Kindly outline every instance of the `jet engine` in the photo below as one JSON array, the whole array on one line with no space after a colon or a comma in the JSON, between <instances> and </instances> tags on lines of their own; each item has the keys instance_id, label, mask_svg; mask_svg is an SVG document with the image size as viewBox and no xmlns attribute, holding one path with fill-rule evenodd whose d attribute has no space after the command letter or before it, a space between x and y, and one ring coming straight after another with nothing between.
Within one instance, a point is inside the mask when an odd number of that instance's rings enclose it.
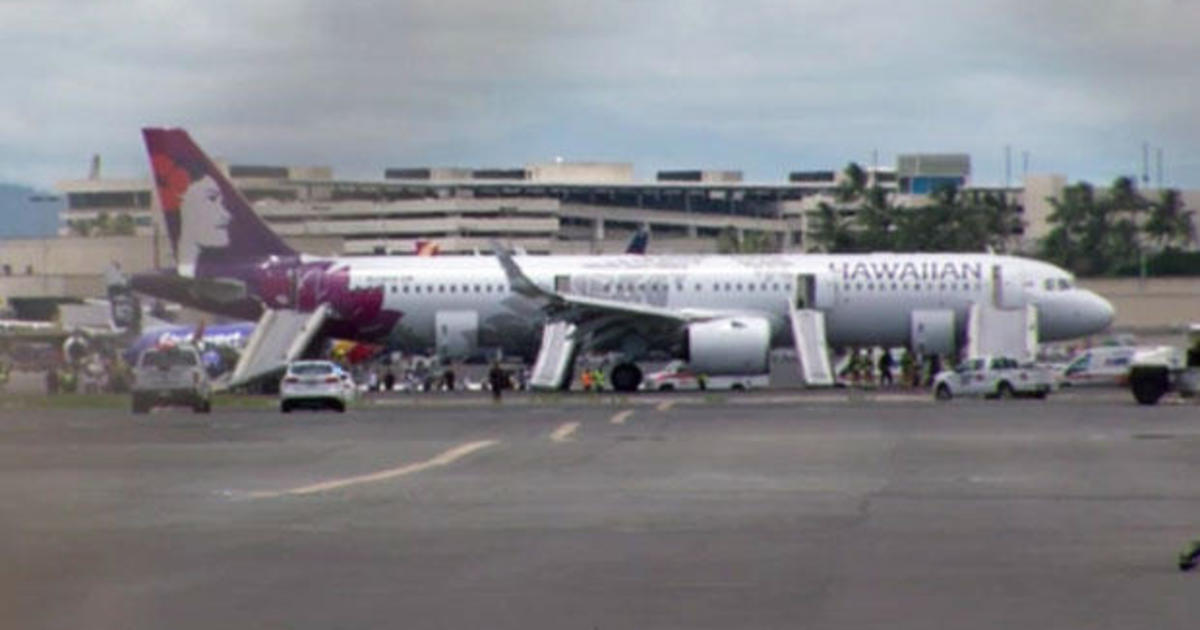
<instances>
[{"instance_id":1,"label":"jet engine","mask_svg":"<svg viewBox=\"0 0 1200 630\"><path fill-rule=\"evenodd\" d=\"M730 317L688 325L686 336L686 355L690 366L694 371L711 375L726 374L760 374L769 371L768 360L771 331L769 321L760 317Z\"/></svg>"}]
</instances>

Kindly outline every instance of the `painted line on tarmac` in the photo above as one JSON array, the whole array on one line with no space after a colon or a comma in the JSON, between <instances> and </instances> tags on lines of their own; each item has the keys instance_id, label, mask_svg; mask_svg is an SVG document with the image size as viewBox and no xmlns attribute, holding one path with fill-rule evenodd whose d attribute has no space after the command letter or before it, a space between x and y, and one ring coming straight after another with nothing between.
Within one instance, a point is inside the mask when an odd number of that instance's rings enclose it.
<instances>
[{"instance_id":1,"label":"painted line on tarmac","mask_svg":"<svg viewBox=\"0 0 1200 630\"><path fill-rule=\"evenodd\" d=\"M568 422L563 424L559 427L551 434L550 438L552 441L560 443L568 441L573 441L572 435L580 426L580 422Z\"/></svg>"},{"instance_id":2,"label":"painted line on tarmac","mask_svg":"<svg viewBox=\"0 0 1200 630\"><path fill-rule=\"evenodd\" d=\"M656 407L656 411L664 412L670 410L674 406L675 402L674 400L668 400L659 403Z\"/></svg>"},{"instance_id":3,"label":"painted line on tarmac","mask_svg":"<svg viewBox=\"0 0 1200 630\"><path fill-rule=\"evenodd\" d=\"M273 498L288 495L300 496L332 491L363 484L379 482L406 476L451 464L475 452L497 445L497 440L483 440L467 443L450 449L426 461L358 476L336 479L275 492L255 492L248 494L252 498Z\"/></svg>"},{"instance_id":4,"label":"painted line on tarmac","mask_svg":"<svg viewBox=\"0 0 1200 630\"><path fill-rule=\"evenodd\" d=\"M634 412L635 410L629 409L631 410L624 410L613 415L610 420L610 424L623 425Z\"/></svg>"}]
</instances>

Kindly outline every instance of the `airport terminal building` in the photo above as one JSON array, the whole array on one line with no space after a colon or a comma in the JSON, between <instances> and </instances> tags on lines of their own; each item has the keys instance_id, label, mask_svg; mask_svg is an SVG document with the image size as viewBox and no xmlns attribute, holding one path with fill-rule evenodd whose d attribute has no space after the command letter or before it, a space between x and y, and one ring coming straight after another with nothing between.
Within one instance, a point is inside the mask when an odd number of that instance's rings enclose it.
<instances>
[{"instance_id":1,"label":"airport terminal building","mask_svg":"<svg viewBox=\"0 0 1200 630\"><path fill-rule=\"evenodd\" d=\"M738 237L748 232L762 233L779 251L809 251L816 207L831 196L841 179L839 170L792 172L784 182L746 183L740 171L682 170L657 172L653 181L636 181L632 163L554 163L490 169L415 167L384 169L382 181L337 180L328 167L227 166L227 173L264 219L285 238L320 239L332 244L320 249L350 255L408 255L420 241L433 241L444 254L484 250L494 238L531 253L609 253L622 251L629 237L642 226L648 227L655 251L683 253L716 251L721 233ZM104 216L130 216L137 235L148 238L162 233L149 179L107 179L96 177L59 183L67 203L58 223L61 238L79 234L78 225ZM941 183L970 184L970 163L968 155L901 155L897 168L867 169L872 182L900 194L920 198Z\"/></svg>"},{"instance_id":2,"label":"airport terminal building","mask_svg":"<svg viewBox=\"0 0 1200 630\"><path fill-rule=\"evenodd\" d=\"M841 169L795 171L779 182L747 182L740 171L695 169L656 172L652 181L635 179L633 164L558 162L497 169L421 167L385 168L381 179L369 181L338 180L329 167L222 165L262 217L296 249L316 255L414 255L420 242L433 242L443 254L466 254L488 250L493 239L533 254L622 253L635 230L649 228L651 253L706 253L718 251L721 244L751 233L783 252L812 251L821 201L833 201L842 179ZM89 177L57 184L66 206L60 213L58 238L6 240L0 250L0 308L6 308L13 297L98 297L105 293L104 270L113 262L130 274L171 266L171 252L149 178L124 179L101 177L97 164ZM1014 251L1028 250L1049 231L1050 199L1059 198L1068 181L1063 175L1026 175L1018 188L985 188L972 185L970 158L963 154L910 154L899 156L894 166L867 169L868 182L888 189L897 206L921 204L938 185L951 183L968 192L1003 194L1019 213L1024 226L1012 239ZM1151 321L1129 321L1136 328L1155 328L1183 317L1184 297L1195 294L1190 287L1125 286L1129 282L1118 280L1101 290L1118 304L1133 305L1157 291L1173 302L1160 307ZM106 235L80 228L103 216L124 228ZM1200 207L1200 191L1182 191L1186 207ZM1138 308L1122 308L1122 320Z\"/></svg>"}]
</instances>

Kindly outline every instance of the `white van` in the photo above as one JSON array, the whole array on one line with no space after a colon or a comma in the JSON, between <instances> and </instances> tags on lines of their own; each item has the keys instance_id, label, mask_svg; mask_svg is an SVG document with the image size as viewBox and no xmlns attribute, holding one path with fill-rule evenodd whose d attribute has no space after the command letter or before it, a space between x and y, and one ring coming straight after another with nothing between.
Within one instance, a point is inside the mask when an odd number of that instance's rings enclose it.
<instances>
[{"instance_id":1,"label":"white van","mask_svg":"<svg viewBox=\"0 0 1200 630\"><path fill-rule=\"evenodd\" d=\"M674 360L667 364L662 370L648 374L641 385L644 389L661 391L684 390L701 390L701 375L695 372L683 360ZM720 390L745 390L769 387L769 373L751 375L725 375L703 376L705 389Z\"/></svg>"},{"instance_id":2,"label":"white van","mask_svg":"<svg viewBox=\"0 0 1200 630\"><path fill-rule=\"evenodd\" d=\"M1128 384L1129 370L1138 347L1130 345L1120 346L1101 346L1088 349L1077 355L1069 362L1060 375L1059 382L1061 386L1124 386Z\"/></svg>"}]
</instances>

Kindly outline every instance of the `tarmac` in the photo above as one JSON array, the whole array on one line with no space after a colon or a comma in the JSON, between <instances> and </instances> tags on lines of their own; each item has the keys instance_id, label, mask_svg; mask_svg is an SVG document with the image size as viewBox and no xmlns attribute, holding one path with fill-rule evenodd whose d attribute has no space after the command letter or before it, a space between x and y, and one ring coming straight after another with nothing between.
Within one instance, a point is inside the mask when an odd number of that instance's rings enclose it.
<instances>
[{"instance_id":1,"label":"tarmac","mask_svg":"<svg viewBox=\"0 0 1200 630\"><path fill-rule=\"evenodd\" d=\"M508 396L497 406L484 395L392 395L339 413L280 413L270 408L215 407L211 416L173 409L136 417L124 409L0 409L0 625L14 628L871 628L1194 628L1200 615L1200 574L1178 572L1174 555L1200 532L1200 408L1190 403L1137 407L1126 392L1073 392L1035 400L933 402L926 394L773 391L740 396L729 394Z\"/></svg>"}]
</instances>

